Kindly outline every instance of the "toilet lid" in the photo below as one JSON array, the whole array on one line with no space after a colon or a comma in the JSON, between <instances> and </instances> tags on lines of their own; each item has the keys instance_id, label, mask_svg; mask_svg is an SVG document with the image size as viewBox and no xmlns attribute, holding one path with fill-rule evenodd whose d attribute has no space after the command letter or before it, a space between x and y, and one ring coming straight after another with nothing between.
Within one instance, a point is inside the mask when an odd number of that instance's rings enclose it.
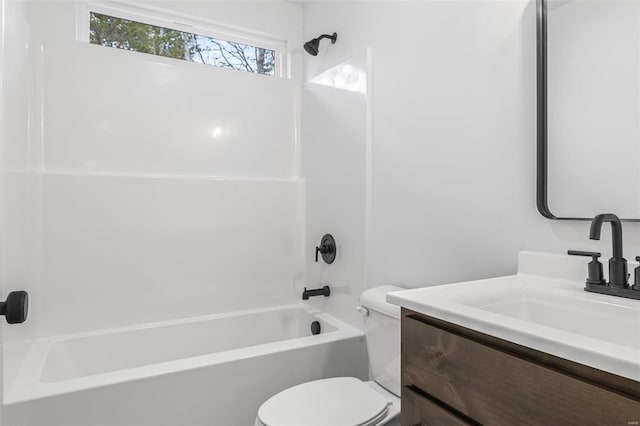
<instances>
[{"instance_id":1,"label":"toilet lid","mask_svg":"<svg viewBox=\"0 0 640 426\"><path fill-rule=\"evenodd\" d=\"M258 417L263 424L267 426L358 426L371 424L372 420L381 418L387 408L387 402L385 398L360 380L352 377L340 377L309 382L289 388L275 395L268 400L259 408Z\"/></svg>"}]
</instances>

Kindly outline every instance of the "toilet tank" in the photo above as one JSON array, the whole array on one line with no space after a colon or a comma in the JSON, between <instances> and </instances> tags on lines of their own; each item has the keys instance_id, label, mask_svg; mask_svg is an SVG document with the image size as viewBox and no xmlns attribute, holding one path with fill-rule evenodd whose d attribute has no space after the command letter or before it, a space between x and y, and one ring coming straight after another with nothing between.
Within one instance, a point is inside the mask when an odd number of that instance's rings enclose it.
<instances>
[{"instance_id":1,"label":"toilet tank","mask_svg":"<svg viewBox=\"0 0 640 426\"><path fill-rule=\"evenodd\" d=\"M371 378L377 383L395 395L400 396L400 307L386 302L386 294L390 292L404 290L403 288L391 285L373 287L363 292L360 297L360 304L367 309L368 313L363 315Z\"/></svg>"}]
</instances>

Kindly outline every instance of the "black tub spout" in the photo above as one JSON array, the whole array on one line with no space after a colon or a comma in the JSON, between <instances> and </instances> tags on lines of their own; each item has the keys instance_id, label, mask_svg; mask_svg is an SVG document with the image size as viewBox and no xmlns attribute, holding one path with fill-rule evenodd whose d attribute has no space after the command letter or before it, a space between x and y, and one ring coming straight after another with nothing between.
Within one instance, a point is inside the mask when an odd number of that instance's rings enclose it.
<instances>
[{"instance_id":1,"label":"black tub spout","mask_svg":"<svg viewBox=\"0 0 640 426\"><path fill-rule=\"evenodd\" d=\"M318 296L322 296L329 297L330 295L330 290L329 286L325 286L319 289L314 289L308 290L305 286L302 296L302 300L308 300L310 296L311 297Z\"/></svg>"}]
</instances>

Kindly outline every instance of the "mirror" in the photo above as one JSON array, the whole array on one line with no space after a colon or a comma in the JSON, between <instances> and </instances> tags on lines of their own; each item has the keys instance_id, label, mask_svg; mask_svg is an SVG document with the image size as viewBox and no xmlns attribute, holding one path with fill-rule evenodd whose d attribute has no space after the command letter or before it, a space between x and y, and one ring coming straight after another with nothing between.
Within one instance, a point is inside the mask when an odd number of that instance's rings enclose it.
<instances>
[{"instance_id":1,"label":"mirror","mask_svg":"<svg viewBox=\"0 0 640 426\"><path fill-rule=\"evenodd\" d=\"M537 0L538 41L537 50L537 114L538 118L537 203L539 212L550 219L589 220L598 213L612 212L628 221L640 221L640 0Z\"/></svg>"}]
</instances>

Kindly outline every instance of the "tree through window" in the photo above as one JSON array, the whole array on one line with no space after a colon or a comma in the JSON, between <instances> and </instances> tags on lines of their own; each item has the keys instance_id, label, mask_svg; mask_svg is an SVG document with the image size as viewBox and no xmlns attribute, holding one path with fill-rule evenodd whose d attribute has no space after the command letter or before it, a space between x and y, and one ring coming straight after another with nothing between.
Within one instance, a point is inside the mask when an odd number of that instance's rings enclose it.
<instances>
[{"instance_id":1,"label":"tree through window","mask_svg":"<svg viewBox=\"0 0 640 426\"><path fill-rule=\"evenodd\" d=\"M276 51L268 49L172 29L152 25L98 13L90 12L90 43L99 45L178 59L260 74L274 76L276 72Z\"/></svg>"}]
</instances>

